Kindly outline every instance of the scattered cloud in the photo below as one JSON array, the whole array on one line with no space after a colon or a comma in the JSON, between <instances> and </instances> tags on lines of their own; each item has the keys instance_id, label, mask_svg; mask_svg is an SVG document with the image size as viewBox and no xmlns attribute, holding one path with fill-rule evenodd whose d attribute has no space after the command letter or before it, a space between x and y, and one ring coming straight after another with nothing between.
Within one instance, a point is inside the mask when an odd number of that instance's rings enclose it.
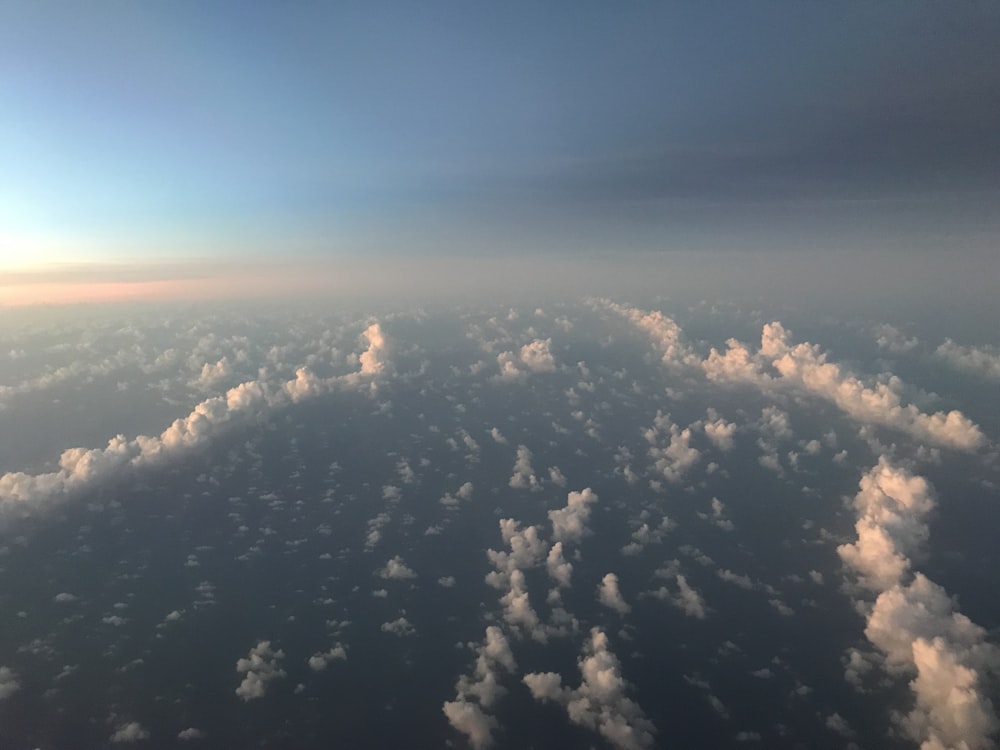
<instances>
[{"instance_id":1,"label":"scattered cloud","mask_svg":"<svg viewBox=\"0 0 1000 750\"><path fill-rule=\"evenodd\" d=\"M236 666L236 672L245 676L235 692L245 702L263 697L266 693L268 683L274 680L285 677L287 673L280 667L285 655L282 650L273 650L270 641L264 640L251 649L247 657L238 660Z\"/></svg>"},{"instance_id":2,"label":"scattered cloud","mask_svg":"<svg viewBox=\"0 0 1000 750\"><path fill-rule=\"evenodd\" d=\"M550 673L528 673L522 678L535 699L542 702L551 701L563 706L572 722L598 732L615 747L621 750L639 750L653 746L656 728L646 717L640 706L627 695L629 686L622 676L620 662L610 650L607 636L602 630L594 628L578 663L582 679L578 688L563 687L561 675Z\"/></svg>"}]
</instances>

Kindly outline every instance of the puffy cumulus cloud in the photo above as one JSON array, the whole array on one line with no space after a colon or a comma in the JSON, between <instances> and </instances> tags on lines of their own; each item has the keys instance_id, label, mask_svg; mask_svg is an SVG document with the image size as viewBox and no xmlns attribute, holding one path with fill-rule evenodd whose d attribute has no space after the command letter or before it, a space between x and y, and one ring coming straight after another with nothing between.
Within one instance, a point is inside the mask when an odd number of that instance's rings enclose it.
<instances>
[{"instance_id":1,"label":"puffy cumulus cloud","mask_svg":"<svg viewBox=\"0 0 1000 750\"><path fill-rule=\"evenodd\" d=\"M236 673L243 674L244 678L234 692L245 702L263 697L266 693L268 683L274 680L285 677L287 673L280 667L285 655L282 650L273 650L270 641L266 640L260 642L251 649L247 657L239 659L236 664Z\"/></svg>"},{"instance_id":2,"label":"puffy cumulus cloud","mask_svg":"<svg viewBox=\"0 0 1000 750\"><path fill-rule=\"evenodd\" d=\"M476 649L476 660L471 675L461 675L456 685L456 699L443 704L442 710L454 729L466 735L474 748L487 748L493 743L493 732L498 726L496 719L482 710L492 708L506 690L499 682L503 672L514 673L516 665L509 643L499 626L488 626L483 641Z\"/></svg>"},{"instance_id":3,"label":"puffy cumulus cloud","mask_svg":"<svg viewBox=\"0 0 1000 750\"><path fill-rule=\"evenodd\" d=\"M515 463L513 469L513 473L509 480L508 485L514 489L528 489L533 491L537 491L541 489L541 485L536 475L532 466L532 453L525 445L519 445L517 449Z\"/></svg>"},{"instance_id":4,"label":"puffy cumulus cloud","mask_svg":"<svg viewBox=\"0 0 1000 750\"><path fill-rule=\"evenodd\" d=\"M497 359L499 372L494 379L504 382L523 382L532 373L549 373L556 372L557 366L551 350L551 339L536 339L521 347L520 352L505 351L498 354Z\"/></svg>"},{"instance_id":5,"label":"puffy cumulus cloud","mask_svg":"<svg viewBox=\"0 0 1000 750\"><path fill-rule=\"evenodd\" d=\"M208 389L225 380L232 376L233 370L231 365L227 357L224 356L215 363L205 363L197 379L196 384L202 388Z\"/></svg>"},{"instance_id":6,"label":"puffy cumulus cloud","mask_svg":"<svg viewBox=\"0 0 1000 750\"><path fill-rule=\"evenodd\" d=\"M763 326L760 350L752 355L744 344L731 340L726 354L721 355L713 349L703 364L706 375L713 380L740 380L754 383L761 387L780 384L797 387L834 403L841 411L861 423L887 427L907 433L916 439L960 450L973 451L985 444L986 440L978 426L959 411L924 413L915 404L902 404L902 382L894 376L885 381L867 385L858 377L827 360L827 355L817 346L809 343L791 344L789 334L779 321Z\"/></svg>"},{"instance_id":7,"label":"puffy cumulus cloud","mask_svg":"<svg viewBox=\"0 0 1000 750\"><path fill-rule=\"evenodd\" d=\"M988 380L1000 380L1000 350L990 347L962 346L947 338L935 351L935 356L955 369L975 375Z\"/></svg>"},{"instance_id":8,"label":"puffy cumulus cloud","mask_svg":"<svg viewBox=\"0 0 1000 750\"><path fill-rule=\"evenodd\" d=\"M649 455L653 461L654 469L670 482L679 482L683 476L700 458L700 452L689 445L693 433L690 428L681 429L671 421L670 415L658 410L652 426L644 431L644 437L650 445Z\"/></svg>"},{"instance_id":9,"label":"puffy cumulus cloud","mask_svg":"<svg viewBox=\"0 0 1000 750\"><path fill-rule=\"evenodd\" d=\"M368 346L359 356L360 370L360 375L378 375L384 372L389 366L388 358L389 342L379 323L375 322L368 326L362 335L367 340Z\"/></svg>"},{"instance_id":10,"label":"puffy cumulus cloud","mask_svg":"<svg viewBox=\"0 0 1000 750\"><path fill-rule=\"evenodd\" d=\"M747 346L735 339L731 338L726 341L726 350L722 354L713 347L708 356L702 363L702 367L708 379L714 381L744 381L762 385L772 380L771 376L763 372L767 362L759 355L751 352Z\"/></svg>"},{"instance_id":11,"label":"puffy cumulus cloud","mask_svg":"<svg viewBox=\"0 0 1000 750\"><path fill-rule=\"evenodd\" d=\"M501 536L505 544L510 548L510 552L499 552L491 549L487 550L487 556L498 572L511 572L516 569L528 569L539 566L546 557L549 543L540 537L540 527L533 525L523 529L516 520L507 518L499 521ZM494 579L488 577L487 581L493 583Z\"/></svg>"},{"instance_id":12,"label":"puffy cumulus cloud","mask_svg":"<svg viewBox=\"0 0 1000 750\"><path fill-rule=\"evenodd\" d=\"M718 416L713 410L709 410L709 416L702 426L706 436L714 446L725 452L732 450L734 443L734 437L738 427L735 423L729 422Z\"/></svg>"},{"instance_id":13,"label":"puffy cumulus cloud","mask_svg":"<svg viewBox=\"0 0 1000 750\"><path fill-rule=\"evenodd\" d=\"M557 368L551 349L551 338L542 340L536 339L522 347L520 351L520 360L530 371L538 373L548 373L555 372Z\"/></svg>"},{"instance_id":14,"label":"puffy cumulus cloud","mask_svg":"<svg viewBox=\"0 0 1000 750\"><path fill-rule=\"evenodd\" d=\"M788 335L778 322L764 327L762 338L762 352L772 358L773 365L783 377L833 402L846 413L859 421L888 426L911 434L917 438L964 450L974 450L985 443L984 435L974 423L957 410L924 414L914 404L902 405L899 393L900 381L894 377L887 383L878 383L873 387L867 387L853 374L843 372L839 366L826 361L826 355L810 344L788 345Z\"/></svg>"},{"instance_id":15,"label":"puffy cumulus cloud","mask_svg":"<svg viewBox=\"0 0 1000 750\"><path fill-rule=\"evenodd\" d=\"M527 633L536 641L543 642L547 640L548 634L537 613L531 604L524 574L521 570L515 569L508 574L508 591L501 597L500 602L503 607L503 617L515 634Z\"/></svg>"},{"instance_id":16,"label":"puffy cumulus cloud","mask_svg":"<svg viewBox=\"0 0 1000 750\"><path fill-rule=\"evenodd\" d=\"M883 457L861 480L854 504L858 517L858 540L837 550L862 587L878 594L873 606L862 601L861 608L868 611L865 636L883 655L890 674L914 675L909 684L914 696L914 706L907 714L895 716L900 727L926 750L962 749L981 750L994 747L991 737L1000 729L1000 723L984 682L1000 669L1000 649L987 641L985 631L959 612L945 590L919 572L910 575L911 556L926 540L929 533L923 519L934 507L933 490L925 479L894 466ZM859 651L852 654L844 676L859 686L870 667Z\"/></svg>"},{"instance_id":17,"label":"puffy cumulus cloud","mask_svg":"<svg viewBox=\"0 0 1000 750\"><path fill-rule=\"evenodd\" d=\"M592 505L598 501L598 495L588 487L579 492L573 491L568 493L566 506L560 509L549 511L548 517L552 525L552 538L558 542L571 543L581 541L589 532L588 524Z\"/></svg>"},{"instance_id":18,"label":"puffy cumulus cloud","mask_svg":"<svg viewBox=\"0 0 1000 750\"><path fill-rule=\"evenodd\" d=\"M361 372L325 379L319 378L306 368L297 369L295 378L276 388L262 380L251 380L231 388L224 394L208 398L197 404L190 413L177 419L158 436L139 435L132 440L117 434L104 448L92 449L76 447L65 450L60 457L58 471L33 475L22 472L10 472L0 475L0 510L8 512L30 512L136 468L162 463L200 446L217 436L236 422L255 418L289 401L299 401L326 393L338 387L358 385L361 376L378 374L387 368L386 339L377 323L364 331L370 347L361 357Z\"/></svg>"},{"instance_id":19,"label":"puffy cumulus cloud","mask_svg":"<svg viewBox=\"0 0 1000 750\"><path fill-rule=\"evenodd\" d=\"M316 672L324 671L331 662L338 660L347 660L347 655L346 650L343 645L338 643L329 650L325 652L318 652L309 658L307 662L310 669Z\"/></svg>"},{"instance_id":20,"label":"puffy cumulus cloud","mask_svg":"<svg viewBox=\"0 0 1000 750\"><path fill-rule=\"evenodd\" d=\"M388 560L385 566L378 571L378 574L381 578L389 580L404 580L417 578L417 574L409 567L408 567L400 556L396 555L392 559Z\"/></svg>"},{"instance_id":21,"label":"puffy cumulus cloud","mask_svg":"<svg viewBox=\"0 0 1000 750\"><path fill-rule=\"evenodd\" d=\"M672 591L666 586L662 586L658 589L644 594L670 603L689 616L699 619L704 619L707 615L708 609L704 600L700 593L689 584L686 577L680 571L680 562L675 559L670 561L655 573L658 577L673 581L676 585L676 591Z\"/></svg>"},{"instance_id":22,"label":"puffy cumulus cloud","mask_svg":"<svg viewBox=\"0 0 1000 750\"><path fill-rule=\"evenodd\" d=\"M873 333L876 343L880 349L886 350L895 354L902 354L910 351L919 345L919 340L914 337L908 337L901 331L897 328L889 324L882 324L877 326L873 329Z\"/></svg>"},{"instance_id":23,"label":"puffy cumulus cloud","mask_svg":"<svg viewBox=\"0 0 1000 750\"><path fill-rule=\"evenodd\" d=\"M656 527L650 527L648 523L644 522L632 532L631 537L632 541L620 549L623 555L638 555L648 544L660 544L665 536L677 526L676 522L665 515Z\"/></svg>"},{"instance_id":24,"label":"puffy cumulus cloud","mask_svg":"<svg viewBox=\"0 0 1000 750\"><path fill-rule=\"evenodd\" d=\"M150 733L137 722L129 722L119 727L109 738L112 743L119 744L132 743L149 739Z\"/></svg>"},{"instance_id":25,"label":"puffy cumulus cloud","mask_svg":"<svg viewBox=\"0 0 1000 750\"><path fill-rule=\"evenodd\" d=\"M284 391L292 401L296 403L313 398L326 392L330 389L332 381L318 377L312 371L305 367L301 367L296 370L294 379L287 381L283 386Z\"/></svg>"},{"instance_id":26,"label":"puffy cumulus cloud","mask_svg":"<svg viewBox=\"0 0 1000 750\"><path fill-rule=\"evenodd\" d=\"M599 603L623 615L631 611L631 607L626 603L620 591L618 576L613 573L608 573L603 578L597 589L598 599Z\"/></svg>"},{"instance_id":27,"label":"puffy cumulus cloud","mask_svg":"<svg viewBox=\"0 0 1000 750\"><path fill-rule=\"evenodd\" d=\"M570 587L573 568L572 564L565 560L563 553L563 542L555 542L549 551L546 561L547 572L552 580L556 582L557 586L565 588Z\"/></svg>"},{"instance_id":28,"label":"puffy cumulus cloud","mask_svg":"<svg viewBox=\"0 0 1000 750\"><path fill-rule=\"evenodd\" d=\"M604 301L601 305L623 316L631 323L649 336L661 357L661 362L666 366L671 367L680 365L697 366L700 362L699 358L684 341L682 329L676 322L659 311L648 312L632 307Z\"/></svg>"},{"instance_id":29,"label":"puffy cumulus cloud","mask_svg":"<svg viewBox=\"0 0 1000 750\"><path fill-rule=\"evenodd\" d=\"M8 667L2 666L0 669L0 700L8 698L20 689L20 684L14 671Z\"/></svg>"},{"instance_id":30,"label":"puffy cumulus cloud","mask_svg":"<svg viewBox=\"0 0 1000 750\"><path fill-rule=\"evenodd\" d=\"M466 482L456 490L454 494L450 493L446 493L438 502L447 507L452 508L459 505L460 501L468 501L472 498L474 487L471 482Z\"/></svg>"},{"instance_id":31,"label":"puffy cumulus cloud","mask_svg":"<svg viewBox=\"0 0 1000 750\"><path fill-rule=\"evenodd\" d=\"M493 732L498 726L497 720L492 716L484 712L477 703L459 699L445 702L442 709L452 727L466 736L473 750L485 750L493 745Z\"/></svg>"},{"instance_id":32,"label":"puffy cumulus cloud","mask_svg":"<svg viewBox=\"0 0 1000 750\"><path fill-rule=\"evenodd\" d=\"M177 736L179 740L190 741L204 739L208 736L206 732L194 727L190 727L179 732Z\"/></svg>"},{"instance_id":33,"label":"puffy cumulus cloud","mask_svg":"<svg viewBox=\"0 0 1000 750\"><path fill-rule=\"evenodd\" d=\"M899 581L910 566L908 555L913 554L928 537L928 529L923 520L935 505L932 487L923 477L912 475L904 469L893 466L884 457L860 481L860 490L855 496L854 505L858 518L856 525L858 539L852 543L839 546L837 550L842 560L857 573L860 584L873 591L883 591Z\"/></svg>"},{"instance_id":34,"label":"puffy cumulus cloud","mask_svg":"<svg viewBox=\"0 0 1000 750\"><path fill-rule=\"evenodd\" d=\"M523 681L536 700L556 702L564 707L570 719L574 723L600 733L607 741L620 750L638 750L652 746L656 730L637 703L627 696L629 686L622 676L620 662L610 650L607 635L595 627L578 663L582 681L576 689L563 686L561 676L554 673L531 673L524 676Z\"/></svg>"},{"instance_id":35,"label":"puffy cumulus cloud","mask_svg":"<svg viewBox=\"0 0 1000 750\"><path fill-rule=\"evenodd\" d=\"M402 616L395 620L382 623L380 629L382 632L391 634L400 637L412 636L416 634L416 629L406 617Z\"/></svg>"}]
</instances>

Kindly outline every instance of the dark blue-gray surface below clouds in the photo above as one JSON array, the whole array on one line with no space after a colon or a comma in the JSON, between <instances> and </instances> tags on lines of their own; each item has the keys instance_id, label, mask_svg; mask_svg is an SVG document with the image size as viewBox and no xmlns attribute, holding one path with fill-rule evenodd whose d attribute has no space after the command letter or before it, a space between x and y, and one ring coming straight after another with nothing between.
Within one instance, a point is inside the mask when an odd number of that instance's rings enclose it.
<instances>
[{"instance_id":1,"label":"dark blue-gray surface below clouds","mask_svg":"<svg viewBox=\"0 0 1000 750\"><path fill-rule=\"evenodd\" d=\"M997 729L995 635L1000 616L995 590L999 342L938 337L880 320L834 325L792 312L781 320L728 305L654 308L594 300L532 307L358 314L275 311L250 317L212 309L143 311L17 327L0 333L0 743L4 748L135 747L587 747L990 748Z\"/></svg>"}]
</instances>

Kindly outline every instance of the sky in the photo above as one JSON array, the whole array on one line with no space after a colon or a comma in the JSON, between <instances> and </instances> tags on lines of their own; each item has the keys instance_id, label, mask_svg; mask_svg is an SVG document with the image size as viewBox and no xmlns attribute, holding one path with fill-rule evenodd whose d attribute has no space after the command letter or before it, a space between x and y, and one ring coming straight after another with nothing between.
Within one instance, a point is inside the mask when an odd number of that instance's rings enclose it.
<instances>
[{"instance_id":1,"label":"sky","mask_svg":"<svg viewBox=\"0 0 1000 750\"><path fill-rule=\"evenodd\" d=\"M91 267L83 276L44 284L78 284L98 266L120 296L154 294L124 283L167 284L165 296L179 293L178 267L307 260L471 258L644 258L651 254L776 250L787 252L993 253L1000 228L994 209L1000 194L1000 54L1000 6L989 3L359 3L64 3L10 1L0 7L0 285L10 300L43 298L40 274Z\"/></svg>"}]
</instances>

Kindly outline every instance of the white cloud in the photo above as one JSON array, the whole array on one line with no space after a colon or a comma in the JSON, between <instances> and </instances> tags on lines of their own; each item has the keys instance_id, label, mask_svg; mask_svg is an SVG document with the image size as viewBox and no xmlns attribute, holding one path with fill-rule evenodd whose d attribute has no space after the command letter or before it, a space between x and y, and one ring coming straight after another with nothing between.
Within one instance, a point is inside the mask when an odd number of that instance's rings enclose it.
<instances>
[{"instance_id":1,"label":"white cloud","mask_svg":"<svg viewBox=\"0 0 1000 750\"><path fill-rule=\"evenodd\" d=\"M550 481L557 486L564 487L567 485L567 479L558 467L549 467L549 473Z\"/></svg>"},{"instance_id":2,"label":"white cloud","mask_svg":"<svg viewBox=\"0 0 1000 750\"><path fill-rule=\"evenodd\" d=\"M460 699L444 702L442 710L452 727L466 736L471 746L476 750L484 750L492 746L493 742L492 731L498 727L498 721L492 716L485 713L477 703Z\"/></svg>"},{"instance_id":3,"label":"white cloud","mask_svg":"<svg viewBox=\"0 0 1000 750\"><path fill-rule=\"evenodd\" d=\"M227 357L224 356L215 363L205 363L202 368L199 376L197 380L197 385L207 389L232 376L232 367Z\"/></svg>"},{"instance_id":4,"label":"white cloud","mask_svg":"<svg viewBox=\"0 0 1000 750\"><path fill-rule=\"evenodd\" d=\"M0 701L8 698L20 689L20 684L14 671L8 667L4 666L0 666Z\"/></svg>"},{"instance_id":5,"label":"white cloud","mask_svg":"<svg viewBox=\"0 0 1000 750\"><path fill-rule=\"evenodd\" d=\"M669 481L675 483L680 481L684 475L700 458L700 452L689 445L692 434L691 428L681 429L671 421L670 415L657 410L653 426L644 431L644 437L650 445L649 454L653 460L655 470ZM669 442L664 441L669 434Z\"/></svg>"},{"instance_id":6,"label":"white cloud","mask_svg":"<svg viewBox=\"0 0 1000 750\"><path fill-rule=\"evenodd\" d=\"M846 414L861 423L889 427L909 434L916 439L967 451L976 450L987 441L978 426L957 410L925 414L915 404L902 404L902 383L895 376L868 386L855 375L828 361L826 353L811 343L790 344L790 335L778 321L763 326L760 351L752 356L744 344L731 340L725 356L713 350L703 364L707 376L714 380L742 380L764 387L780 384L797 387L832 402ZM777 375L771 376L766 370L773 370Z\"/></svg>"},{"instance_id":7,"label":"white cloud","mask_svg":"<svg viewBox=\"0 0 1000 750\"><path fill-rule=\"evenodd\" d=\"M656 729L646 717L640 706L627 696L628 685L621 675L621 666L616 656L609 650L608 639L604 632L595 627L578 663L582 679L581 684L576 689L564 687L560 675L553 673L531 673L524 676L523 680L536 700L556 702L563 706L572 722L598 732L615 747L621 750L638 750L652 746Z\"/></svg>"},{"instance_id":8,"label":"white cloud","mask_svg":"<svg viewBox=\"0 0 1000 750\"><path fill-rule=\"evenodd\" d=\"M561 509L549 511L548 516L552 526L552 535L555 540L561 542L578 542L589 533L588 524L592 505L597 502L599 498L590 488L586 488L579 492L569 492L567 498L567 505Z\"/></svg>"},{"instance_id":9,"label":"white cloud","mask_svg":"<svg viewBox=\"0 0 1000 750\"><path fill-rule=\"evenodd\" d=\"M204 739L207 737L207 733L194 727L189 727L178 733L177 738L186 741L193 740Z\"/></svg>"},{"instance_id":10,"label":"white cloud","mask_svg":"<svg viewBox=\"0 0 1000 750\"><path fill-rule=\"evenodd\" d=\"M703 620L706 616L708 609L700 593L689 584L686 577L680 573L680 565L677 559L670 561L662 568L656 572L657 576L668 579L673 579L677 587L677 592L672 592L665 586L646 594L670 603L692 617Z\"/></svg>"},{"instance_id":11,"label":"white cloud","mask_svg":"<svg viewBox=\"0 0 1000 750\"><path fill-rule=\"evenodd\" d=\"M369 349L361 355L362 372L326 379L319 379L306 368L298 368L295 378L275 388L263 380L250 380L230 389L223 395L211 397L196 405L188 415L177 419L157 436L140 435L131 440L120 434L110 439L106 447L97 449L69 448L60 455L58 471L34 475L21 472L9 472L0 476L0 509L11 511L23 502L25 511L38 509L43 504L66 498L70 494L88 489L110 478L139 467L159 464L204 444L237 422L250 419L285 403L314 397L342 385L349 386L360 383L359 376L381 373L389 366L385 358L387 342L378 325L373 323L364 333L370 344Z\"/></svg>"},{"instance_id":12,"label":"white cloud","mask_svg":"<svg viewBox=\"0 0 1000 750\"><path fill-rule=\"evenodd\" d=\"M326 652L318 652L309 658L307 663L311 670L317 672L324 671L330 663L336 660L347 660L347 655L346 650L339 642Z\"/></svg>"},{"instance_id":13,"label":"white cloud","mask_svg":"<svg viewBox=\"0 0 1000 750\"><path fill-rule=\"evenodd\" d=\"M846 565L856 573L859 585L878 594L874 604L860 603L868 612L865 634L869 641L884 654L889 672L915 675L909 684L914 696L914 708L896 720L904 732L926 749L961 748L992 748L991 736L1000 729L1000 721L982 683L984 674L1000 669L1000 649L987 641L985 631L953 608L954 604L945 590L917 571L908 583L912 556L926 540L929 532L923 519L934 507L933 490L927 480L892 465L884 458L862 478L854 504L858 517L858 542L842 545L837 550ZM860 684L867 667L853 653L845 675L853 684Z\"/></svg>"},{"instance_id":14,"label":"white cloud","mask_svg":"<svg viewBox=\"0 0 1000 750\"><path fill-rule=\"evenodd\" d=\"M113 743L131 743L149 739L150 733L137 722L130 722L121 726L111 735L110 740Z\"/></svg>"},{"instance_id":15,"label":"white cloud","mask_svg":"<svg viewBox=\"0 0 1000 750\"><path fill-rule=\"evenodd\" d=\"M546 562L549 576L561 587L568 588L571 584L571 579L573 568L572 564L565 560L563 553L563 546L562 542L555 542L549 551Z\"/></svg>"},{"instance_id":16,"label":"white cloud","mask_svg":"<svg viewBox=\"0 0 1000 750\"><path fill-rule=\"evenodd\" d=\"M551 339L536 339L520 349L520 358L523 364L532 372L543 373L556 372L556 364L551 351Z\"/></svg>"},{"instance_id":17,"label":"white cloud","mask_svg":"<svg viewBox=\"0 0 1000 750\"><path fill-rule=\"evenodd\" d=\"M462 675L456 685L456 700L443 703L442 709L453 728L467 736L471 745L477 749L491 747L493 740L492 732L498 727L497 720L482 709L491 708L506 691L498 682L503 671L512 672L517 668L508 642L501 629L495 626L488 626L483 641L476 651L477 657L471 676Z\"/></svg>"},{"instance_id":18,"label":"white cloud","mask_svg":"<svg viewBox=\"0 0 1000 750\"><path fill-rule=\"evenodd\" d=\"M388 561L385 566L378 571L378 574L381 578L389 580L403 580L416 578L417 574L409 567L405 563L401 557L397 555Z\"/></svg>"},{"instance_id":19,"label":"white cloud","mask_svg":"<svg viewBox=\"0 0 1000 750\"><path fill-rule=\"evenodd\" d=\"M984 347L964 346L957 344L949 338L934 351L937 357L955 369L975 375L988 380L1000 380L1000 350L990 347Z\"/></svg>"},{"instance_id":20,"label":"white cloud","mask_svg":"<svg viewBox=\"0 0 1000 750\"><path fill-rule=\"evenodd\" d=\"M389 343L379 323L370 324L363 334L368 343L368 348L358 357L361 367L360 371L362 375L377 375L383 373L388 367L387 355Z\"/></svg>"},{"instance_id":21,"label":"white cloud","mask_svg":"<svg viewBox=\"0 0 1000 750\"><path fill-rule=\"evenodd\" d=\"M734 436L738 426L734 423L725 421L724 419L710 414L709 419L713 421L706 421L703 425L704 431L709 440L718 448L724 452L732 449L734 442Z\"/></svg>"},{"instance_id":22,"label":"white cloud","mask_svg":"<svg viewBox=\"0 0 1000 750\"><path fill-rule=\"evenodd\" d=\"M874 332L876 342L880 349L883 349L895 354L901 354L910 351L920 344L917 338L912 337L908 337L901 331L895 327L889 324L882 324L875 327Z\"/></svg>"},{"instance_id":23,"label":"white cloud","mask_svg":"<svg viewBox=\"0 0 1000 750\"><path fill-rule=\"evenodd\" d=\"M626 603L620 591L618 579L617 575L613 573L608 573L603 578L598 587L598 601L603 605L623 615L631 611L631 607Z\"/></svg>"},{"instance_id":24,"label":"white cloud","mask_svg":"<svg viewBox=\"0 0 1000 750\"><path fill-rule=\"evenodd\" d=\"M659 311L647 312L631 307L605 302L604 306L625 317L634 325L647 334L652 340L661 357L661 361L665 366L672 367L680 365L694 366L700 363L698 357L683 340L683 331L676 322Z\"/></svg>"},{"instance_id":25,"label":"white cloud","mask_svg":"<svg viewBox=\"0 0 1000 750\"><path fill-rule=\"evenodd\" d=\"M519 445L517 449L516 459L513 469L513 473L508 483L511 488L518 489L529 489L536 492L542 488L535 474L531 464L532 456L531 452L525 445Z\"/></svg>"},{"instance_id":26,"label":"white cloud","mask_svg":"<svg viewBox=\"0 0 1000 750\"><path fill-rule=\"evenodd\" d=\"M247 702L264 696L269 682L287 676L280 664L284 657L284 652L280 650L272 650L270 641L264 640L251 649L247 657L238 660L236 666L237 673L245 675L241 683L236 689L236 693L243 701Z\"/></svg>"},{"instance_id":27,"label":"white cloud","mask_svg":"<svg viewBox=\"0 0 1000 750\"><path fill-rule=\"evenodd\" d=\"M402 616L393 621L385 622L381 624L380 628L382 632L392 634L401 637L416 635L416 630L407 618Z\"/></svg>"}]
</instances>

